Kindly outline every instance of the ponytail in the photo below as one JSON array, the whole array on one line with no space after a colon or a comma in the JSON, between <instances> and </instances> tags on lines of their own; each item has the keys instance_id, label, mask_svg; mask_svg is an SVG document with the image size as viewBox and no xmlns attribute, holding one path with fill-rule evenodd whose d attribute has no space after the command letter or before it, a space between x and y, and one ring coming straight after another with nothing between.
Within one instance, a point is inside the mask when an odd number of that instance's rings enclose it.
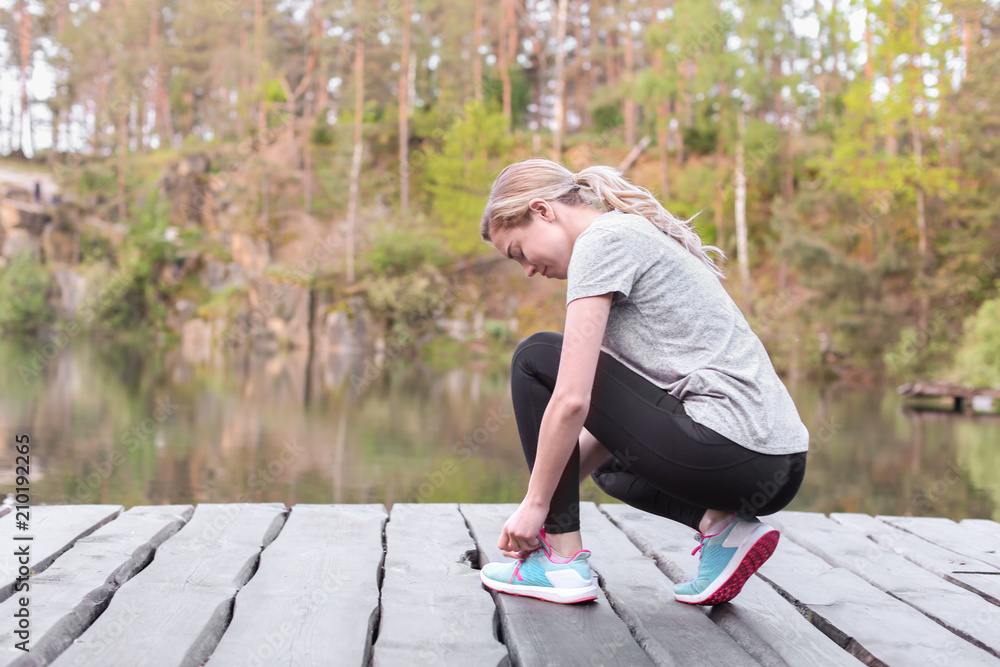
<instances>
[{"instance_id":1,"label":"ponytail","mask_svg":"<svg viewBox=\"0 0 1000 667\"><path fill-rule=\"evenodd\" d=\"M644 217L659 229L677 241L700 260L719 278L726 277L709 253L725 259L724 253L718 247L703 244L691 221L695 216L685 222L668 212L648 190L627 181L618 170L608 166L591 166L575 174L555 162L540 158L532 158L508 166L498 176L492 187L490 197L480 225L480 233L483 240L489 242L492 229L520 227L530 221L529 201L536 198L564 203L571 206L584 205L606 212L616 210Z\"/></svg>"},{"instance_id":2,"label":"ponytail","mask_svg":"<svg viewBox=\"0 0 1000 667\"><path fill-rule=\"evenodd\" d=\"M647 189L631 183L622 177L620 171L608 166L590 166L575 174L572 180L583 188L581 192L586 200L591 192L593 199L601 203L604 210L615 210L642 216L663 232L676 240L701 261L718 277L725 278L723 271L717 266L709 253L714 253L725 260L724 252L716 246L704 245L692 222L698 214L685 221L678 218L666 210Z\"/></svg>"}]
</instances>

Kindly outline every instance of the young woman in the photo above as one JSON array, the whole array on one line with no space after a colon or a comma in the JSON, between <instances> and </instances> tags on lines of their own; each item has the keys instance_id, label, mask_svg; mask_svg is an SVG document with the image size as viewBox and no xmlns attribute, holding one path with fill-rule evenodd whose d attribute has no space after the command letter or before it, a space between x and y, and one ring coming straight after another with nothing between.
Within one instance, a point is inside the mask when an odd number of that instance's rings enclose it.
<instances>
[{"instance_id":1,"label":"young woman","mask_svg":"<svg viewBox=\"0 0 1000 667\"><path fill-rule=\"evenodd\" d=\"M647 190L629 183L613 168L595 165L575 174L549 160L531 159L505 167L496 180L481 223L481 236L505 256L519 263L527 275L568 281L565 333L540 332L519 343L512 359L512 398L519 434L531 474L526 496L502 530L498 546L517 563L488 563L481 572L482 583L495 590L565 603L595 599L599 591L587 561L591 551L582 549L579 519L579 484L588 473L610 495L634 507L678 521L698 531L699 571L695 580L674 586L677 601L709 605L731 600L777 546L778 531L755 518L781 510L794 498L804 474L809 435L782 381L777 377L767 352L719 281L722 273L707 252L722 252L703 244L691 224L672 217Z\"/></svg>"}]
</instances>

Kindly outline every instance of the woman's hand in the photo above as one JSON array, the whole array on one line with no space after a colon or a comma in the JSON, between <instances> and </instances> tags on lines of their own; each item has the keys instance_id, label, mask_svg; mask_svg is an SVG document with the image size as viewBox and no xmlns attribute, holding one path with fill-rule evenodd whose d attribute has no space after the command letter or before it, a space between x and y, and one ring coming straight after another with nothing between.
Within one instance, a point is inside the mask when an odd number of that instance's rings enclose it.
<instances>
[{"instance_id":1,"label":"woman's hand","mask_svg":"<svg viewBox=\"0 0 1000 667\"><path fill-rule=\"evenodd\" d=\"M505 523L499 541L498 546L505 556L519 559L540 545L538 536L549 510L548 505L525 498L515 512Z\"/></svg>"}]
</instances>

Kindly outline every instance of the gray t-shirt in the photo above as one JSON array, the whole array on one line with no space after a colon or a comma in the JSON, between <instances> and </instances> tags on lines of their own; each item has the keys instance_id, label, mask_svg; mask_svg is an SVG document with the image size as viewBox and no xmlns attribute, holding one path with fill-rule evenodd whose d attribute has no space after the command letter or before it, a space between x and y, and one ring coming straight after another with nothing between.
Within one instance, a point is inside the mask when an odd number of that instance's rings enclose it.
<instances>
[{"instance_id":1,"label":"gray t-shirt","mask_svg":"<svg viewBox=\"0 0 1000 667\"><path fill-rule=\"evenodd\" d=\"M809 435L784 384L777 375L766 350L716 276L693 254L642 216L611 211L598 217L575 241L568 269L567 304L575 299L615 292L602 349L642 376L683 402L688 416L750 450L770 454L789 454L808 450Z\"/></svg>"}]
</instances>

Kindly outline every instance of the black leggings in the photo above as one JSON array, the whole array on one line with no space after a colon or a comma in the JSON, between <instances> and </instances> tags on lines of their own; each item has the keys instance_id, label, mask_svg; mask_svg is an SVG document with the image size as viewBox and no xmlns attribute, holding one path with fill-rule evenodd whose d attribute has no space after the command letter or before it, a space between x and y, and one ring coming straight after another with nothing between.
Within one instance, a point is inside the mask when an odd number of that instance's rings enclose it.
<instances>
[{"instance_id":1,"label":"black leggings","mask_svg":"<svg viewBox=\"0 0 1000 667\"><path fill-rule=\"evenodd\" d=\"M585 428L613 455L591 474L597 485L609 495L639 509L683 523L697 530L706 509L735 512L744 517L772 514L787 506L798 491L805 472L806 454L770 455L748 450L687 416L682 402L602 351L599 356ZM512 400L519 433L529 468L533 470L542 418L555 386L563 337L560 333L547 331L534 334L517 345L512 361ZM555 490L544 526L547 533L564 533L579 530L579 483L580 449L577 443Z\"/></svg>"}]
</instances>

